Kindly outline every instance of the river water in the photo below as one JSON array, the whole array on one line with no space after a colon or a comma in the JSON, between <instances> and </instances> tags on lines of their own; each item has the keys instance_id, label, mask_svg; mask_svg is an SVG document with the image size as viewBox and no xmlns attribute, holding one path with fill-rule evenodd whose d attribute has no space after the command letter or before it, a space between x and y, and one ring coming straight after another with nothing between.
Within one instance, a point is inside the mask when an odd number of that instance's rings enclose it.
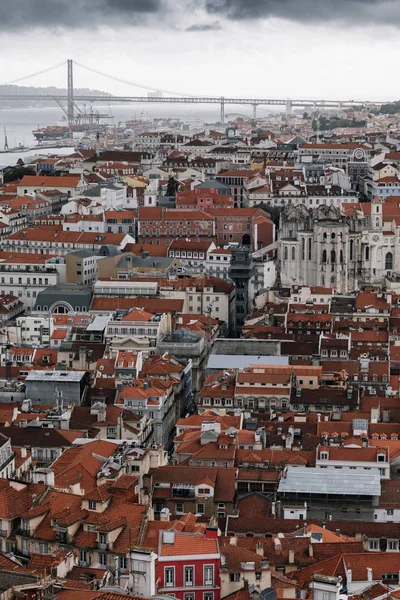
<instances>
[{"instance_id":1,"label":"river water","mask_svg":"<svg viewBox=\"0 0 400 600\"><path fill-rule=\"evenodd\" d=\"M37 143L31 131L37 128L55 124L62 120L63 114L59 107L48 107L44 108L36 108L0 109L0 161L0 165L15 164L19 158L24 158L38 154L50 154L56 152L61 155L71 153L71 148L34 150L27 152L5 153L1 152L4 147L4 128L6 129L9 147L13 148L22 145L33 148ZM219 105L206 106L202 105L180 105L168 104L156 105L115 105L98 107L101 112L112 114L115 118L106 121L113 124L133 118L140 118L151 121L154 117L178 118L184 121L198 121L215 122L219 120ZM250 110L245 107L240 107L241 114L250 114Z\"/></svg>"}]
</instances>

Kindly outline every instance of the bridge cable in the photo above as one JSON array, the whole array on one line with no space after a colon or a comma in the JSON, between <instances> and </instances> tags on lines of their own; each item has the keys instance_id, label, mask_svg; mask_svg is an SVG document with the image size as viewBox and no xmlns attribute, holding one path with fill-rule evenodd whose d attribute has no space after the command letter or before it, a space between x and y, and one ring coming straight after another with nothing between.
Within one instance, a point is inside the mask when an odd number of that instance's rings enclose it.
<instances>
[{"instance_id":1,"label":"bridge cable","mask_svg":"<svg viewBox=\"0 0 400 600\"><path fill-rule=\"evenodd\" d=\"M65 65L65 61L63 61L51 67L44 69L41 70L27 76L24 76L11 81L5 83L0 85L11 85L16 83L30 78L35 77L42 74L47 73L55 69Z\"/></svg>"},{"instance_id":2,"label":"bridge cable","mask_svg":"<svg viewBox=\"0 0 400 600\"><path fill-rule=\"evenodd\" d=\"M178 96L194 97L192 98L198 97L197 95L174 91L157 88L133 82L107 74L92 68L86 66L74 60L74 63L82 68L92 72L96 74L121 83L136 87L150 91L165 93L174 95L180 97Z\"/></svg>"}]
</instances>

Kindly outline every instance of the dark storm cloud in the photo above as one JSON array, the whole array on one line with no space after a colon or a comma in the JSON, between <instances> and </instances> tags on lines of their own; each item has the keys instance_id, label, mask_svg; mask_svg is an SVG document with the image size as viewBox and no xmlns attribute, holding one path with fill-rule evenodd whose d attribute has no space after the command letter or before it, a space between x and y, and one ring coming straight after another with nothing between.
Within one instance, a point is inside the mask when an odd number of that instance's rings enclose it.
<instances>
[{"instance_id":1,"label":"dark storm cloud","mask_svg":"<svg viewBox=\"0 0 400 600\"><path fill-rule=\"evenodd\" d=\"M323 23L336 21L351 25L370 23L375 24L387 24L400 25L400 0L205 0L206 11L210 14L225 16L232 20L247 20L274 17L305 23L310 22L316 22Z\"/></svg>"},{"instance_id":2,"label":"dark storm cloud","mask_svg":"<svg viewBox=\"0 0 400 600\"><path fill-rule=\"evenodd\" d=\"M0 0L0 30L5 31L42 27L47 28L67 28L82 27L90 29L99 25L110 25L121 24L142 25L144 19L150 16L163 13L167 0Z\"/></svg>"},{"instance_id":3,"label":"dark storm cloud","mask_svg":"<svg viewBox=\"0 0 400 600\"><path fill-rule=\"evenodd\" d=\"M220 30L222 29L221 22L217 21L213 23L203 24L194 24L190 26L185 29L186 32L198 32L215 31Z\"/></svg>"}]
</instances>

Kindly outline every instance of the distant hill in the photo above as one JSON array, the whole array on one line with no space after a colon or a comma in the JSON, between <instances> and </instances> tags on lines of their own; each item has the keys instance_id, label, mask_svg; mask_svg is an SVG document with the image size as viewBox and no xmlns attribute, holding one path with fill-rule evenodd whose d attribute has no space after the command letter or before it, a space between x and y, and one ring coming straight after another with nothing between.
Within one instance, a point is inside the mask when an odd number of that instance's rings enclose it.
<instances>
[{"instance_id":1,"label":"distant hill","mask_svg":"<svg viewBox=\"0 0 400 600\"><path fill-rule=\"evenodd\" d=\"M46 95L59 96L66 95L67 91L66 88L48 87L32 87L13 85L0 85L0 95L7 94L13 94ZM45 101L35 102L31 100L25 100L22 98L17 100L12 100L0 99L0 108L24 107L37 106L54 106L54 101ZM93 95L102 96L106 99L112 95L102 91L83 88L75 88L74 92L78 95L87 96Z\"/></svg>"},{"instance_id":2,"label":"distant hill","mask_svg":"<svg viewBox=\"0 0 400 600\"><path fill-rule=\"evenodd\" d=\"M384 104L382 105L379 112L382 114L395 114L400 112L400 101L395 101L390 103Z\"/></svg>"}]
</instances>

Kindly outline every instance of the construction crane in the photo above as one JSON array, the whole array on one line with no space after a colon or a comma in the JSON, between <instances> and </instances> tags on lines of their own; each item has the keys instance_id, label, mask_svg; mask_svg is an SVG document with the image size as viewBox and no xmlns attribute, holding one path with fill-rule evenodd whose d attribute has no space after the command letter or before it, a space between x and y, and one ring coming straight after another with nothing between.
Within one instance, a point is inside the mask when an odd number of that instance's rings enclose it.
<instances>
[{"instance_id":1,"label":"construction crane","mask_svg":"<svg viewBox=\"0 0 400 600\"><path fill-rule=\"evenodd\" d=\"M9 148L8 144L8 140L7 136L6 127L4 127L4 149L6 152Z\"/></svg>"}]
</instances>

